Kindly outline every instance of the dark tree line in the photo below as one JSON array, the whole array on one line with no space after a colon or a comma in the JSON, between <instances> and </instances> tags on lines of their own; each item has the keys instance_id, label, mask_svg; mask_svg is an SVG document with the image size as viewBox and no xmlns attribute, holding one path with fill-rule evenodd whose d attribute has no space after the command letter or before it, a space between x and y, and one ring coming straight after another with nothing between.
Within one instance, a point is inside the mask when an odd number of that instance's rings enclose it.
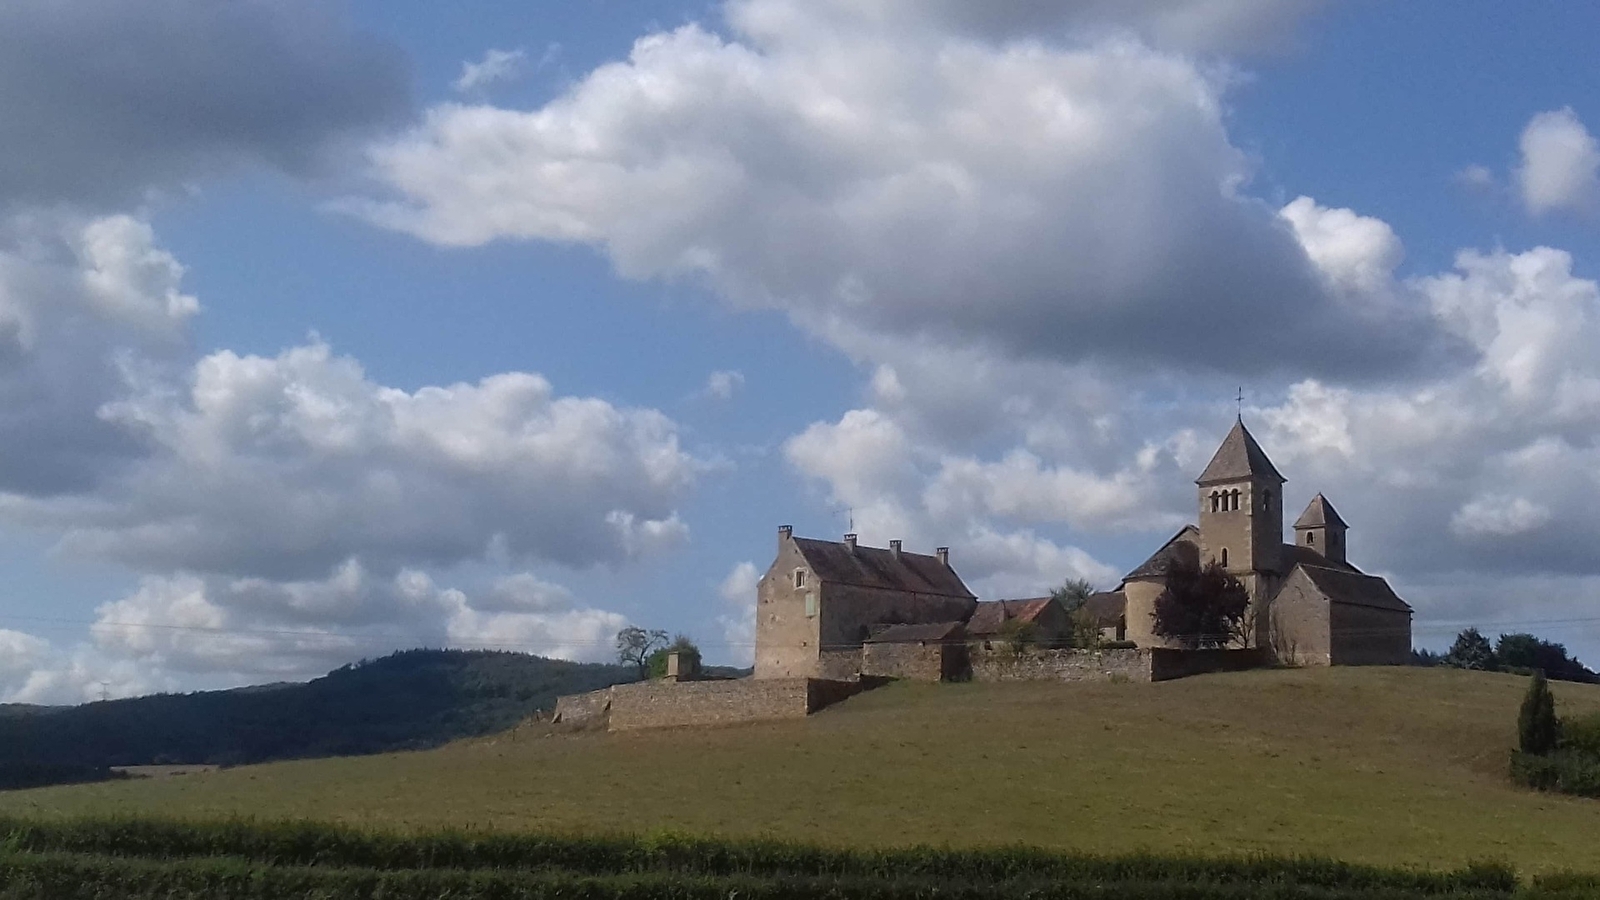
<instances>
[{"instance_id":1,"label":"dark tree line","mask_svg":"<svg viewBox=\"0 0 1600 900\"><path fill-rule=\"evenodd\" d=\"M1549 679L1587 683L1600 683L1600 676L1570 655L1563 644L1543 640L1529 633L1502 634L1493 643L1476 628L1469 628L1459 633L1450 649L1444 655L1420 649L1413 653L1413 661L1422 666L1442 666L1472 670L1509 672L1525 674L1541 670Z\"/></svg>"}]
</instances>

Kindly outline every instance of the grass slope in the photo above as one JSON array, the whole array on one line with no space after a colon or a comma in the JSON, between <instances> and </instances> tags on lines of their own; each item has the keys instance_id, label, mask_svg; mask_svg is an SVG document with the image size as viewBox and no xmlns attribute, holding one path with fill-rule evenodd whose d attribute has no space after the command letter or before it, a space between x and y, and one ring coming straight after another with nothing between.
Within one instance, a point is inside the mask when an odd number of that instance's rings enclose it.
<instances>
[{"instance_id":1,"label":"grass slope","mask_svg":"<svg viewBox=\"0 0 1600 900\"><path fill-rule=\"evenodd\" d=\"M425 752L272 764L165 780L55 788L0 795L0 814L147 814L186 817L298 817L408 828L452 825L590 832L658 829L876 846L922 843L974 846L1018 843L1104 853L1132 851L1310 853L1367 863L1451 866L1498 857L1529 873L1564 868L1600 870L1600 802L1526 792L1510 786L1504 771L1525 679L1508 675L1421 669L1333 669L1235 673L1150 685L892 685L801 721L701 730L545 736L529 729ZM1600 687L1554 685L1562 712L1600 710Z\"/></svg>"}]
</instances>

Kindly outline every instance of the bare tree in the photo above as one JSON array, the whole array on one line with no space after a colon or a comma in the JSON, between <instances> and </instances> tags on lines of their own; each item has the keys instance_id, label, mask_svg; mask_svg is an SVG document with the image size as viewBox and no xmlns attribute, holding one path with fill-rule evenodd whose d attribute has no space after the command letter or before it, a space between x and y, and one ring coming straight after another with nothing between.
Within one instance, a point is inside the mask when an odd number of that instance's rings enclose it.
<instances>
[{"instance_id":1,"label":"bare tree","mask_svg":"<svg viewBox=\"0 0 1600 900\"><path fill-rule=\"evenodd\" d=\"M669 636L665 630L646 630L633 626L622 628L616 635L615 643L619 664L636 666L641 681L649 676L649 661L653 652L666 645Z\"/></svg>"}]
</instances>

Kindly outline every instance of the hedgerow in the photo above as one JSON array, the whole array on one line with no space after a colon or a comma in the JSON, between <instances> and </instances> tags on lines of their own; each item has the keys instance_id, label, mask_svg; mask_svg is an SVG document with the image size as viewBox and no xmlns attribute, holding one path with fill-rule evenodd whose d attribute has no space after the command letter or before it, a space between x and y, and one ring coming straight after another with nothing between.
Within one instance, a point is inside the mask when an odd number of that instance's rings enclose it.
<instances>
[{"instance_id":1,"label":"hedgerow","mask_svg":"<svg viewBox=\"0 0 1600 900\"><path fill-rule=\"evenodd\" d=\"M565 900L927 900L1271 900L1397 900L1416 896L1415 891L1394 887L1359 888L1288 884L1145 882L956 882L908 878L711 876L664 872L594 876L555 871L479 870L401 870L269 865L231 858L196 858L165 861L65 854L33 854L0 852L0 898L11 900L269 900L291 897L325 900L527 900L544 897ZM1507 897L1503 891L1462 890L1447 896L1469 900Z\"/></svg>"},{"instance_id":2,"label":"hedgerow","mask_svg":"<svg viewBox=\"0 0 1600 900\"><path fill-rule=\"evenodd\" d=\"M644 837L517 834L455 830L410 834L364 831L313 822L185 822L150 819L0 820L0 842L12 852L78 854L152 860L224 857L264 866L345 868L389 872L412 870L522 870L601 876L647 873L714 877L874 879L920 879L943 884L1039 881L1086 883L1176 883L1194 885L1268 885L1370 890L1390 888L1417 894L1440 894L1467 890L1508 892L1517 886L1514 871L1501 864L1482 864L1453 871L1386 869L1311 857L1244 856L1211 858L1148 855L1094 856L1023 847L974 849L916 847L901 849L834 849L777 841L742 841L662 835Z\"/></svg>"}]
</instances>

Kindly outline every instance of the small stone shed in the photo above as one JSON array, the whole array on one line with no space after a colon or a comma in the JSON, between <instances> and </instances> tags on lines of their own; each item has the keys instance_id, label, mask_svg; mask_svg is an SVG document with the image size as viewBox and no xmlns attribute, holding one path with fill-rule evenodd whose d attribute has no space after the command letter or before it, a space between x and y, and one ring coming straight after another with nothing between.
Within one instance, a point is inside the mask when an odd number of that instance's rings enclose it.
<instances>
[{"instance_id":1,"label":"small stone shed","mask_svg":"<svg viewBox=\"0 0 1600 900\"><path fill-rule=\"evenodd\" d=\"M990 641L1001 638L1013 622L1033 626L1035 640L1040 646L1052 647L1065 645L1071 633L1072 625L1070 617L1062 603L1052 596L1026 599L986 601L979 602L966 624L966 632L973 641Z\"/></svg>"},{"instance_id":2,"label":"small stone shed","mask_svg":"<svg viewBox=\"0 0 1600 900\"><path fill-rule=\"evenodd\" d=\"M968 668L966 646L967 634L961 622L892 625L877 630L863 642L862 673L863 677L894 678L931 682L957 679L965 676Z\"/></svg>"}]
</instances>

